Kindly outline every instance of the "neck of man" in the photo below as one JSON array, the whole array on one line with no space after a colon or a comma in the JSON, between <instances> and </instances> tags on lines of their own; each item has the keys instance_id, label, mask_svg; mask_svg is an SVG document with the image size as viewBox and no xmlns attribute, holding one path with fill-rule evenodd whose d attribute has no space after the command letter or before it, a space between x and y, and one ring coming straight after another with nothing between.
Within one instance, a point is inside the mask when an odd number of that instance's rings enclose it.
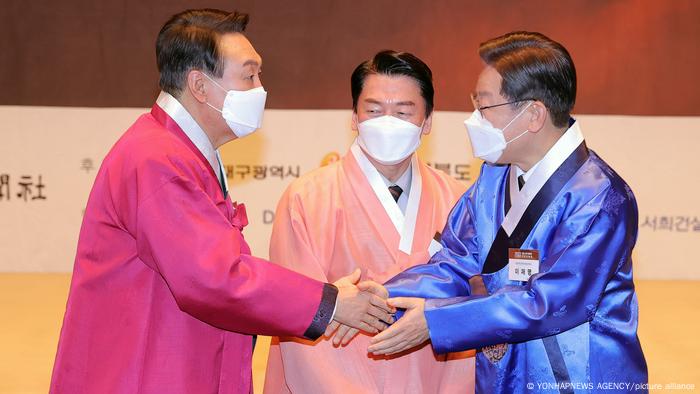
<instances>
[{"instance_id":1,"label":"neck of man","mask_svg":"<svg viewBox=\"0 0 700 394\"><path fill-rule=\"evenodd\" d=\"M527 145L528 149L522 156L512 162L516 165L523 171L527 172L545 157L545 156L563 135L568 128L557 128L552 125L545 127L537 133L533 133L531 138Z\"/></svg>"},{"instance_id":2,"label":"neck of man","mask_svg":"<svg viewBox=\"0 0 700 394\"><path fill-rule=\"evenodd\" d=\"M223 122L223 127L228 128L220 113L214 109L210 107L205 103L201 103L185 91L176 98L188 112L202 129L215 149L236 138L235 134L231 132L218 133L213 129L211 125L215 125Z\"/></svg>"},{"instance_id":3,"label":"neck of man","mask_svg":"<svg viewBox=\"0 0 700 394\"><path fill-rule=\"evenodd\" d=\"M394 183L401 177L410 165L413 154L410 155L405 159L398 163L389 165L380 163L370 156L371 155L366 154L365 155L368 159L378 171L381 174L391 182Z\"/></svg>"}]
</instances>

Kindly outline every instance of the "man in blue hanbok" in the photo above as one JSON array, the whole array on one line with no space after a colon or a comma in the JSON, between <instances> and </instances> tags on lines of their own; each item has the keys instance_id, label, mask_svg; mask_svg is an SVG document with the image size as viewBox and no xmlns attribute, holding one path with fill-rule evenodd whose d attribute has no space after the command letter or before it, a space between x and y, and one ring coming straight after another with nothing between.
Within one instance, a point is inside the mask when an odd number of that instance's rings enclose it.
<instances>
[{"instance_id":1,"label":"man in blue hanbok","mask_svg":"<svg viewBox=\"0 0 700 394\"><path fill-rule=\"evenodd\" d=\"M478 348L476 372L477 393L580 392L646 392L647 367L637 334L638 308L632 275L632 250L637 239L638 215L634 194L621 177L586 145L579 123L570 117L576 94L576 70L565 47L538 33L515 32L484 42L478 51L485 65L472 96L475 110L465 123L475 156L485 159L479 178L452 210L441 236L442 250L434 255L428 264L415 266L385 283L392 305L404 311L397 323L374 338L368 351L377 355L396 354L430 340L437 354Z\"/></svg>"}]
</instances>

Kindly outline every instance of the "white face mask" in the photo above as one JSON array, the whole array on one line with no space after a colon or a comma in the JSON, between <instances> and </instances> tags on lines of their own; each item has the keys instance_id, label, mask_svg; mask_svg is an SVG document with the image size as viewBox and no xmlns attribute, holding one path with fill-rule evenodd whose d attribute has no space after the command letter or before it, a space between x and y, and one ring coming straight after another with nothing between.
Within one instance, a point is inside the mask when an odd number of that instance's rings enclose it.
<instances>
[{"instance_id":1,"label":"white face mask","mask_svg":"<svg viewBox=\"0 0 700 394\"><path fill-rule=\"evenodd\" d=\"M227 93L221 111L207 102L210 107L220 112L229 127L235 135L239 138L245 137L253 132L261 126L267 93L262 86L257 88L244 91L230 90L225 89L210 77L206 74L203 74L215 84Z\"/></svg>"},{"instance_id":2,"label":"white face mask","mask_svg":"<svg viewBox=\"0 0 700 394\"><path fill-rule=\"evenodd\" d=\"M504 130L529 108L532 103L531 102L519 113L502 129L496 128L486 119L482 117L479 110L474 110L471 116L464 123L467 129L471 143L474 156L482 159L490 163L496 163L503 153L507 145L526 134L529 130L525 131L511 140L506 142L504 135Z\"/></svg>"},{"instance_id":3,"label":"white face mask","mask_svg":"<svg viewBox=\"0 0 700 394\"><path fill-rule=\"evenodd\" d=\"M388 165L397 164L412 154L417 149L420 144L420 139L422 128L410 122L402 120L392 116L385 115L380 117L372 118L358 124L358 143L362 149L374 159L380 163Z\"/></svg>"}]
</instances>

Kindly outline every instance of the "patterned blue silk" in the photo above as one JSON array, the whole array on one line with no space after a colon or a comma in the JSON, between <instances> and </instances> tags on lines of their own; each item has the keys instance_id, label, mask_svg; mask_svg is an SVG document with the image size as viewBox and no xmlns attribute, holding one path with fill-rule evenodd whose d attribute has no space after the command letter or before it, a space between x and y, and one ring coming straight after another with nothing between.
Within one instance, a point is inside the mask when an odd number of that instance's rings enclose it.
<instances>
[{"instance_id":1,"label":"patterned blue silk","mask_svg":"<svg viewBox=\"0 0 700 394\"><path fill-rule=\"evenodd\" d=\"M489 296L472 295L468 279L481 274L484 262L504 217L504 196L510 167L483 164L479 178L452 210L442 235L443 249L434 255L427 264L414 267L392 278L386 285L392 297L405 296L426 298L426 316L433 348L439 353L476 349L506 343L507 349L501 360L494 360L482 352L477 353L476 393L522 393L545 392L616 392L632 391L637 383L643 387L637 392L646 392L647 367L637 335L638 308L632 275L632 250L637 238L638 214L633 192L614 171L591 150L589 157L548 206L523 244L521 249L537 249L540 254L540 273L532 276L528 282L508 281L508 266L494 273L481 275ZM560 353L569 379L564 383L556 376L544 343L553 340Z\"/></svg>"}]
</instances>

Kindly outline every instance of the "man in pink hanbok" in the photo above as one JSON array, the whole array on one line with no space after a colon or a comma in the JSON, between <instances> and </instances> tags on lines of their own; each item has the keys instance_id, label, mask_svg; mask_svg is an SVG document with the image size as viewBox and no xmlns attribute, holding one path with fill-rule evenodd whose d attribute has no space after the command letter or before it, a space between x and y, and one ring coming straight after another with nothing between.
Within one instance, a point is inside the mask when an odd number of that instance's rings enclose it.
<instances>
[{"instance_id":1,"label":"man in pink hanbok","mask_svg":"<svg viewBox=\"0 0 700 394\"><path fill-rule=\"evenodd\" d=\"M142 115L117 142L102 163L89 198L80 235L71 286L50 387L51 393L251 393L251 359L255 334L302 336L313 340L322 334L331 320L372 331L382 329L391 318L383 298L359 290L346 277L338 286L313 279L252 256L241 232L248 222L244 206L231 202L217 147L248 134L260 126L266 95L259 78L261 59L243 33L249 16L215 10L190 10L173 16L161 29L155 46L162 91L150 113Z\"/></svg>"},{"instance_id":2,"label":"man in pink hanbok","mask_svg":"<svg viewBox=\"0 0 700 394\"><path fill-rule=\"evenodd\" d=\"M382 283L405 269L425 262L440 249L440 232L453 205L466 190L465 186L442 172L428 167L415 154L422 137L431 131L434 90L431 71L420 59L408 53L382 51L356 68L351 77L353 105L352 128L359 133L348 153L339 161L311 172L290 184L277 207L270 248L271 260L321 281L334 281L360 268L363 279ZM270 351L265 388L266 393L466 393L474 391L474 358L464 353L437 356L429 345L394 357L373 357L366 352L372 334L341 326L333 333L334 326L326 332L333 338L309 341L284 338L274 341Z\"/></svg>"}]
</instances>

